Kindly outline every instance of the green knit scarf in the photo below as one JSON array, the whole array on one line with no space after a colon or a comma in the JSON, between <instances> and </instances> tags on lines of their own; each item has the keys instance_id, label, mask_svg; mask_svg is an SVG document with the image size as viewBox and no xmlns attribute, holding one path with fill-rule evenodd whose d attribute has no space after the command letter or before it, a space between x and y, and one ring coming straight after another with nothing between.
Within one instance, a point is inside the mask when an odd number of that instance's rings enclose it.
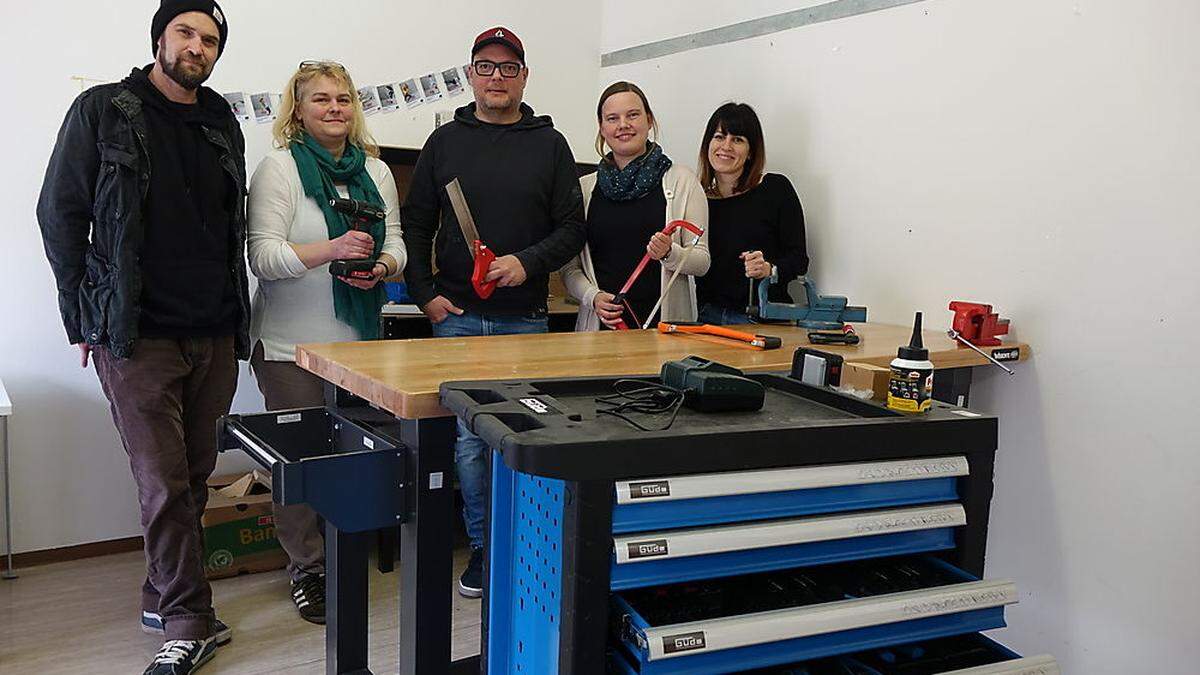
<instances>
[{"instance_id":1,"label":"green knit scarf","mask_svg":"<svg viewBox=\"0 0 1200 675\"><path fill-rule=\"evenodd\" d=\"M329 205L330 198L340 197L334 183L346 184L350 198L371 203L382 208L386 208L377 187L365 167L366 155L362 149L348 142L341 158L337 160L306 132L288 146L299 173L305 195L314 199L323 211L330 239L335 239L350 230L348 218ZM331 277L336 318L354 328L362 340L378 338L378 319L381 307L386 301L386 292L382 283L369 290L359 289ZM374 239L374 257L378 257L383 245L386 229L385 223L381 221L369 225L366 230Z\"/></svg>"}]
</instances>

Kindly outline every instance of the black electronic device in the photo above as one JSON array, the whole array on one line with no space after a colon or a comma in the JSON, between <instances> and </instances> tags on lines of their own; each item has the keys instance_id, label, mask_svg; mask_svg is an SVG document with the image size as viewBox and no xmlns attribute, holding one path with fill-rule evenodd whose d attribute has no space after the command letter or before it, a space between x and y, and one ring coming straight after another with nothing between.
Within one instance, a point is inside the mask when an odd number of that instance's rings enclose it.
<instances>
[{"instance_id":1,"label":"black electronic device","mask_svg":"<svg viewBox=\"0 0 1200 675\"><path fill-rule=\"evenodd\" d=\"M664 385L684 392L684 406L700 412L721 412L756 411L761 409L765 398L765 389L762 384L746 377L738 369L696 356L690 356L678 361L668 361L662 365L660 376Z\"/></svg>"},{"instance_id":2,"label":"black electronic device","mask_svg":"<svg viewBox=\"0 0 1200 675\"><path fill-rule=\"evenodd\" d=\"M799 381L816 386L839 386L844 359L841 355L804 347L798 347L794 352L790 377Z\"/></svg>"},{"instance_id":3,"label":"black electronic device","mask_svg":"<svg viewBox=\"0 0 1200 675\"><path fill-rule=\"evenodd\" d=\"M820 345L841 345L852 346L860 343L860 338L855 332L810 332L806 334L810 343Z\"/></svg>"},{"instance_id":4,"label":"black electronic device","mask_svg":"<svg viewBox=\"0 0 1200 675\"><path fill-rule=\"evenodd\" d=\"M736 376L742 376L743 372L736 368L694 355L678 360L665 362L660 369L660 377L664 385L677 389L686 389L688 377L700 372L717 373Z\"/></svg>"},{"instance_id":5,"label":"black electronic device","mask_svg":"<svg viewBox=\"0 0 1200 675\"><path fill-rule=\"evenodd\" d=\"M360 224L366 224L384 220L387 213L381 208L373 204L356 199L340 198L330 198L329 205L340 213L345 215L351 220L350 225L351 229L357 230ZM366 259L342 260L331 261L329 267L330 274L334 276L363 280L372 279L377 259Z\"/></svg>"},{"instance_id":6,"label":"black electronic device","mask_svg":"<svg viewBox=\"0 0 1200 675\"><path fill-rule=\"evenodd\" d=\"M331 198L329 202L331 207L353 219L367 223L384 220L386 216L385 210L371 203L355 199L343 198Z\"/></svg>"},{"instance_id":7,"label":"black electronic device","mask_svg":"<svg viewBox=\"0 0 1200 675\"><path fill-rule=\"evenodd\" d=\"M370 279L373 275L373 270L378 261L373 259L364 259L360 260L335 260L330 262L329 270L330 274L334 276L358 279Z\"/></svg>"}]
</instances>

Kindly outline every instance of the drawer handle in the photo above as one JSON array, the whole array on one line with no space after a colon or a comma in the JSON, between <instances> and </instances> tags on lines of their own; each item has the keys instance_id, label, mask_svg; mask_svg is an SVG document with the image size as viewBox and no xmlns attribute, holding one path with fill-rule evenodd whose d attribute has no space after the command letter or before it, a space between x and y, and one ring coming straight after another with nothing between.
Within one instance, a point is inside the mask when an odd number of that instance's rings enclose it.
<instances>
[{"instance_id":1,"label":"drawer handle","mask_svg":"<svg viewBox=\"0 0 1200 675\"><path fill-rule=\"evenodd\" d=\"M244 449L254 455L268 467L273 467L278 460L269 453L253 439L248 436L236 427L230 427L229 430L243 445Z\"/></svg>"}]
</instances>

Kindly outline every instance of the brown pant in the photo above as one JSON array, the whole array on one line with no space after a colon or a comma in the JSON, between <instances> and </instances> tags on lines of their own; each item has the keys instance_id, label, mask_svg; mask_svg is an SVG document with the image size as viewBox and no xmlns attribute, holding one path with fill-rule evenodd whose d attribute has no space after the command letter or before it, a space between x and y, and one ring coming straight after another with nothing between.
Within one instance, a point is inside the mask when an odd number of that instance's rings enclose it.
<instances>
[{"instance_id":1,"label":"brown pant","mask_svg":"<svg viewBox=\"0 0 1200 675\"><path fill-rule=\"evenodd\" d=\"M209 636L214 615L211 589L205 577L203 562L203 536L200 522L208 497L206 482L216 465L216 420L228 412L236 387L238 373L233 337L137 340L132 358L119 360L103 347L93 350L96 370L127 454L138 490L148 575L142 590L142 609L162 615L167 639L201 639Z\"/></svg>"},{"instance_id":2,"label":"brown pant","mask_svg":"<svg viewBox=\"0 0 1200 675\"><path fill-rule=\"evenodd\" d=\"M266 409L270 411L297 408L324 406L324 380L289 361L265 361L262 343L257 342L252 354L251 366L260 390L264 397ZM273 503L277 539L289 557L288 572L294 582L308 574L325 574L324 542L317 514L307 505L301 504L285 506Z\"/></svg>"}]
</instances>

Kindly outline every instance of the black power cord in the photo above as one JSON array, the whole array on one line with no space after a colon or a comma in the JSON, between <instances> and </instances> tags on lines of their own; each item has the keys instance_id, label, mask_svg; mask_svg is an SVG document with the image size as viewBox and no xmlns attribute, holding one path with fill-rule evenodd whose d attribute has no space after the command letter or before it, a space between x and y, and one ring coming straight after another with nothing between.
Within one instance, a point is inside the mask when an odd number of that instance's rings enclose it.
<instances>
[{"instance_id":1,"label":"black power cord","mask_svg":"<svg viewBox=\"0 0 1200 675\"><path fill-rule=\"evenodd\" d=\"M614 382L613 387L615 393L595 398L595 403L611 407L597 409L597 414L604 414L614 416L643 431L661 431L669 429L673 424L685 398L685 391L653 381L633 379L621 379ZM634 413L646 415L660 415L669 413L670 416L665 425L655 428L645 426L625 413Z\"/></svg>"}]
</instances>

